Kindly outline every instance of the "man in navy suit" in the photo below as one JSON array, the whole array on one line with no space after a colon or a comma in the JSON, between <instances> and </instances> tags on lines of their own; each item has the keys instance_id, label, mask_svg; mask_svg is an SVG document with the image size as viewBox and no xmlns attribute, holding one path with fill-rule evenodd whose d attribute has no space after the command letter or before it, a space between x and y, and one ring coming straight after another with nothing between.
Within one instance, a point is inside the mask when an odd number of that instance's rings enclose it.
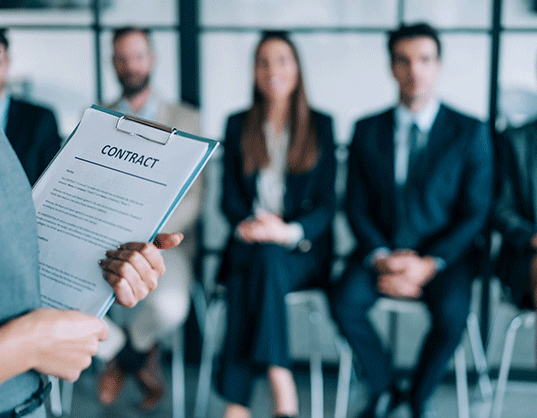
<instances>
[{"instance_id":1,"label":"man in navy suit","mask_svg":"<svg viewBox=\"0 0 537 418\"><path fill-rule=\"evenodd\" d=\"M370 383L371 400L360 417L385 417L404 401L409 401L414 418L430 416L429 398L442 379L446 366L461 338L466 322L470 301L470 283L473 276L469 255L475 239L486 223L492 196L492 149L486 125L439 102L435 95L435 87L440 71L441 45L436 31L426 24L403 26L390 34L389 45L392 73L399 87L399 102L396 107L357 122L350 150L346 206L346 212L359 246L349 259L347 268L333 295L333 308L335 317L362 364L362 372ZM400 391L394 378L391 362L367 316L367 311L381 295L396 298L424 300L431 312L432 324L423 346L408 394Z\"/></svg>"},{"instance_id":2,"label":"man in navy suit","mask_svg":"<svg viewBox=\"0 0 537 418\"><path fill-rule=\"evenodd\" d=\"M7 80L7 74L10 62L8 50L9 44L4 29L0 29L0 127L5 133L19 159L32 186L33 185L60 148L61 141L55 117L52 110L14 98L7 90L6 86Z\"/></svg>"}]
</instances>

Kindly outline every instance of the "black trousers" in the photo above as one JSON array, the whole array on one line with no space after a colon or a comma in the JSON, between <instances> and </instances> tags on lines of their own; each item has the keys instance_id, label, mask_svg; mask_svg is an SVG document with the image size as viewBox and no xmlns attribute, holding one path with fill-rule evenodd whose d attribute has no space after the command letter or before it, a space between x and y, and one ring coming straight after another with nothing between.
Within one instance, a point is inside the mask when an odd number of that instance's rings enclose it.
<instances>
[{"instance_id":1,"label":"black trousers","mask_svg":"<svg viewBox=\"0 0 537 418\"><path fill-rule=\"evenodd\" d=\"M290 251L280 246L271 244L250 244L234 241L228 249L223 262L228 273L226 278L228 303L226 338L217 380L218 389L222 396L231 402L245 406L249 404L255 374L271 366L291 367L288 353L287 322L285 303L285 295L291 291L306 287L319 275L320 261L318 255L313 251L304 254L297 251Z\"/></svg>"},{"instance_id":2,"label":"black trousers","mask_svg":"<svg viewBox=\"0 0 537 418\"><path fill-rule=\"evenodd\" d=\"M432 326L423 344L417 366L414 372L410 394L410 403L413 408L418 408L429 398L442 379L448 362L459 342L466 325L466 319L469 312L471 273L464 265L458 265L439 274L424 287L422 297L432 315ZM362 370L369 382L372 396L379 395L394 383L394 379L390 355L385 349L367 316L367 312L380 295L376 288L377 277L373 271L356 262L351 260L346 272L331 295L331 303L334 316L342 331L350 343L362 366Z\"/></svg>"}]
</instances>

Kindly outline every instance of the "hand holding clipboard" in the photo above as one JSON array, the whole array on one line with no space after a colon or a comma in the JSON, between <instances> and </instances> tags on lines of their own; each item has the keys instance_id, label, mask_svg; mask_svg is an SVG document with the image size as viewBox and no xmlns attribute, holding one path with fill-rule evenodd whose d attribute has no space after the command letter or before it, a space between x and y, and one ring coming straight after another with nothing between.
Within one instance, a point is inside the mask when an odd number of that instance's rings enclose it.
<instances>
[{"instance_id":1,"label":"hand holding clipboard","mask_svg":"<svg viewBox=\"0 0 537 418\"><path fill-rule=\"evenodd\" d=\"M112 250L124 242L151 242L175 209L218 145L216 141L198 137L153 123L92 105L88 110L68 141L33 188L33 195L38 224L42 305L49 307L78 310L100 317L104 316L114 299L114 291L102 277L98 263L105 251Z\"/></svg>"}]
</instances>

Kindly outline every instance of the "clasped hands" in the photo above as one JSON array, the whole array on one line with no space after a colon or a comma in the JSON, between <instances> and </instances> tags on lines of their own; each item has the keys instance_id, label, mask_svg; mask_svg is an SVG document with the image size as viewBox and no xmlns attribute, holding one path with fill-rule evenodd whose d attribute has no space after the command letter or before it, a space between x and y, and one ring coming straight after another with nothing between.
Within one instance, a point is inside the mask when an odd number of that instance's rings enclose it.
<instances>
[{"instance_id":1,"label":"clasped hands","mask_svg":"<svg viewBox=\"0 0 537 418\"><path fill-rule=\"evenodd\" d=\"M282 245L288 244L290 235L289 226L280 216L264 211L258 211L254 217L246 219L239 223L237 227L237 232L239 236L244 242L251 243L272 243Z\"/></svg>"},{"instance_id":2,"label":"clasped hands","mask_svg":"<svg viewBox=\"0 0 537 418\"><path fill-rule=\"evenodd\" d=\"M380 257L375 261L373 266L378 275L377 286L378 291L391 297L408 298L419 298L422 293L423 286L431 280L437 272L435 263L433 258L429 256L420 257L415 251L406 249L399 249L384 257Z\"/></svg>"}]
</instances>

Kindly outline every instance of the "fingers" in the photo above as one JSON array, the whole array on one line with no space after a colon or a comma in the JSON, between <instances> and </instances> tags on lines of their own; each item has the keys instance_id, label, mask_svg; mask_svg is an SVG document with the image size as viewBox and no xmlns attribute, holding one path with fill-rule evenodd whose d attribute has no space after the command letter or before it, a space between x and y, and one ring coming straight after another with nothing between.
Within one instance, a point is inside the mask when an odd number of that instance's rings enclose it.
<instances>
[{"instance_id":1,"label":"fingers","mask_svg":"<svg viewBox=\"0 0 537 418\"><path fill-rule=\"evenodd\" d=\"M407 281L401 276L391 274L389 275L380 275L377 284L377 289L382 293L394 297L416 298L420 297L422 292L421 287Z\"/></svg>"},{"instance_id":2,"label":"fingers","mask_svg":"<svg viewBox=\"0 0 537 418\"><path fill-rule=\"evenodd\" d=\"M156 288L158 283L158 278L164 274L165 270L164 262L160 253L156 246L150 243L144 243L132 242L120 246L117 250L109 251L106 253L107 259L99 261L103 271L103 276L110 284L114 290L118 302L123 305L129 307L135 306L138 301L146 297L148 293ZM162 238L163 245L169 245L168 239L171 239L171 245L180 237L176 234L161 234L166 236Z\"/></svg>"},{"instance_id":3,"label":"fingers","mask_svg":"<svg viewBox=\"0 0 537 418\"><path fill-rule=\"evenodd\" d=\"M122 260L127 261L132 264L135 268L138 267L142 268L148 263L151 267L154 270L160 275L164 274L165 268L163 260L158 248L153 243L137 242L131 242L119 246L119 248L116 252L112 251L106 253L113 253L115 258L118 258ZM167 234L171 236L175 234Z\"/></svg>"},{"instance_id":4,"label":"fingers","mask_svg":"<svg viewBox=\"0 0 537 418\"><path fill-rule=\"evenodd\" d=\"M399 251L386 258L386 267L389 272L401 274L408 270L411 264L415 259L414 253L408 252L401 252Z\"/></svg>"},{"instance_id":5,"label":"fingers","mask_svg":"<svg viewBox=\"0 0 537 418\"><path fill-rule=\"evenodd\" d=\"M238 231L240 236L242 240L248 243L261 242L265 242L269 240L268 232L266 226L262 222L258 221L242 221L238 226Z\"/></svg>"},{"instance_id":6,"label":"fingers","mask_svg":"<svg viewBox=\"0 0 537 418\"><path fill-rule=\"evenodd\" d=\"M97 351L99 342L108 338L108 327L104 321L93 316L84 314L78 311L70 310L39 309L26 316L35 326L35 330L32 334L32 339L35 343L35 363L33 368L45 374L51 374L72 381L77 380L82 370L86 369L91 363L93 357Z\"/></svg>"},{"instance_id":7,"label":"fingers","mask_svg":"<svg viewBox=\"0 0 537 418\"><path fill-rule=\"evenodd\" d=\"M109 335L109 328L105 321L100 319L99 320L100 324L100 328L97 334L98 340L100 341L104 341L108 339Z\"/></svg>"},{"instance_id":8,"label":"fingers","mask_svg":"<svg viewBox=\"0 0 537 418\"><path fill-rule=\"evenodd\" d=\"M391 272L388 266L388 260L387 256L382 258L378 258L375 262L374 267L377 272L381 274L387 274Z\"/></svg>"},{"instance_id":9,"label":"fingers","mask_svg":"<svg viewBox=\"0 0 537 418\"><path fill-rule=\"evenodd\" d=\"M168 249L173 248L179 245L182 241L184 237L183 234L177 233L173 233L169 234L161 233L163 234L158 234L154 241L155 246L159 249Z\"/></svg>"},{"instance_id":10,"label":"fingers","mask_svg":"<svg viewBox=\"0 0 537 418\"><path fill-rule=\"evenodd\" d=\"M404 248L402 249L397 249L394 251L392 253L393 256L414 256L419 254L415 251L411 249Z\"/></svg>"},{"instance_id":11,"label":"fingers","mask_svg":"<svg viewBox=\"0 0 537 418\"><path fill-rule=\"evenodd\" d=\"M118 302L123 305L128 307L132 307L136 305L138 301L146 297L149 291L156 287L156 279L154 279L155 283L151 283L149 278L151 274L147 272L152 268L145 262L146 266L140 267L148 277L145 282L141 275L136 269L128 260L114 259L106 259L101 262L101 268L103 268L103 276L113 289ZM143 260L138 262L144 264Z\"/></svg>"},{"instance_id":12,"label":"fingers","mask_svg":"<svg viewBox=\"0 0 537 418\"><path fill-rule=\"evenodd\" d=\"M237 225L237 232L240 238L244 241L248 243L254 242L253 241L252 230L250 221L243 221Z\"/></svg>"}]
</instances>

